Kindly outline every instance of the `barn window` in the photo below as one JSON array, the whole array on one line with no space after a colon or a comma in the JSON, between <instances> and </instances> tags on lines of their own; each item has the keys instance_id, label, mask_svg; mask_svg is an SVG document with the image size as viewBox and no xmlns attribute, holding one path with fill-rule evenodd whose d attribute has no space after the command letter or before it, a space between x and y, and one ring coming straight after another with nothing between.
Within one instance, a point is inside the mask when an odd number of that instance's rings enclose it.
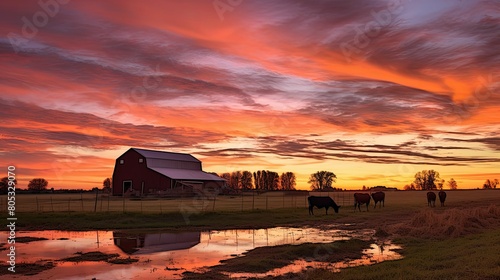
<instances>
[{"instance_id":1,"label":"barn window","mask_svg":"<svg viewBox=\"0 0 500 280\"><path fill-rule=\"evenodd\" d=\"M124 164L124 160L122 158L119 163L122 164Z\"/></svg>"},{"instance_id":2,"label":"barn window","mask_svg":"<svg viewBox=\"0 0 500 280\"><path fill-rule=\"evenodd\" d=\"M143 158L139 158L139 163L143 163Z\"/></svg>"}]
</instances>

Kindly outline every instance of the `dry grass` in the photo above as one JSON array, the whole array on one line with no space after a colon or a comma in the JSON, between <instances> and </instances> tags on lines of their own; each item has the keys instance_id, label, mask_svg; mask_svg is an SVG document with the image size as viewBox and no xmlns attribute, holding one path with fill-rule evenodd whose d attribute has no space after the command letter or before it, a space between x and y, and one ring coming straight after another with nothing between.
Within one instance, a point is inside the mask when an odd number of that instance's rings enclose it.
<instances>
[{"instance_id":1,"label":"dry grass","mask_svg":"<svg viewBox=\"0 0 500 280\"><path fill-rule=\"evenodd\" d=\"M443 238L463 236L467 234L476 233L480 232L485 229L494 228L500 226L500 206L494 205L489 206L465 208L457 208L447 209L439 212L432 209L421 210L414 215L407 221L387 226L386 231L392 234L403 236L430 238Z\"/></svg>"},{"instance_id":2,"label":"dry grass","mask_svg":"<svg viewBox=\"0 0 500 280\"><path fill-rule=\"evenodd\" d=\"M65 258L60 261L75 262L99 262L103 261L114 264L129 264L133 263L138 262L138 259L130 258L131 257L125 258L119 258L119 254L106 254L98 251L89 252L85 253L79 252L75 253L76 256Z\"/></svg>"},{"instance_id":3,"label":"dry grass","mask_svg":"<svg viewBox=\"0 0 500 280\"><path fill-rule=\"evenodd\" d=\"M43 260L33 263L17 263L15 267L15 274L21 275L32 276L44 271L47 270L51 269L55 267L55 264L51 261L41 261ZM3 264L0 264L0 275L11 275L1 279L11 279L13 273L7 269L11 266Z\"/></svg>"}]
</instances>

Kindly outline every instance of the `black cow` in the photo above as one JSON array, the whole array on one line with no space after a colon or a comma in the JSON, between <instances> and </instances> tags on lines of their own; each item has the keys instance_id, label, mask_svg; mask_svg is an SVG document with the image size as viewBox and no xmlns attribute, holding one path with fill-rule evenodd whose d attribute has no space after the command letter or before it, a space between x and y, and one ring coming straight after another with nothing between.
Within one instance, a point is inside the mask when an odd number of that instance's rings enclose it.
<instances>
[{"instance_id":1,"label":"black cow","mask_svg":"<svg viewBox=\"0 0 500 280\"><path fill-rule=\"evenodd\" d=\"M337 205L331 197L325 196L310 196L308 197L309 207L309 213L310 215L314 215L313 211L313 207L315 206L320 209L322 208L326 208L326 215L328 214L328 210L330 206L334 209L335 213L338 213L340 206Z\"/></svg>"},{"instance_id":2,"label":"black cow","mask_svg":"<svg viewBox=\"0 0 500 280\"><path fill-rule=\"evenodd\" d=\"M436 195L434 192L427 192L427 194L428 206L435 207Z\"/></svg>"},{"instance_id":3,"label":"black cow","mask_svg":"<svg viewBox=\"0 0 500 280\"><path fill-rule=\"evenodd\" d=\"M382 206L382 204L385 208L385 193L380 191L378 192L372 193L371 195L375 203L374 208L376 208L377 203L380 202L379 207L380 209Z\"/></svg>"},{"instance_id":4,"label":"black cow","mask_svg":"<svg viewBox=\"0 0 500 280\"><path fill-rule=\"evenodd\" d=\"M354 196L354 207L356 210L356 206L361 212L360 207L361 204L366 204L367 210L368 212L368 207L371 199L370 195L367 193L355 193Z\"/></svg>"},{"instance_id":5,"label":"black cow","mask_svg":"<svg viewBox=\"0 0 500 280\"><path fill-rule=\"evenodd\" d=\"M438 194L441 205L442 206L444 206L444 203L446 199L446 192L442 191L441 190Z\"/></svg>"}]
</instances>

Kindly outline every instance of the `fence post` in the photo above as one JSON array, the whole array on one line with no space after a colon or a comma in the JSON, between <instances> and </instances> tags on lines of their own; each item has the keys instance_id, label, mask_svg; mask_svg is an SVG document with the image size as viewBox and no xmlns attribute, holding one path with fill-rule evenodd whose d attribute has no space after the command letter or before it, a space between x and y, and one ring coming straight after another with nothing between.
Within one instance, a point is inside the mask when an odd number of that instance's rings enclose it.
<instances>
[{"instance_id":1,"label":"fence post","mask_svg":"<svg viewBox=\"0 0 500 280\"><path fill-rule=\"evenodd\" d=\"M102 208L103 198L101 195L100 206L100 212L102 212Z\"/></svg>"},{"instance_id":2,"label":"fence post","mask_svg":"<svg viewBox=\"0 0 500 280\"><path fill-rule=\"evenodd\" d=\"M215 204L217 196L216 194L213 199L213 203L212 212L215 212Z\"/></svg>"},{"instance_id":3,"label":"fence post","mask_svg":"<svg viewBox=\"0 0 500 280\"><path fill-rule=\"evenodd\" d=\"M96 190L96 196L95 200L94 213L96 212L97 208L98 194L98 192L100 191Z\"/></svg>"},{"instance_id":4,"label":"fence post","mask_svg":"<svg viewBox=\"0 0 500 280\"><path fill-rule=\"evenodd\" d=\"M256 192L252 191L252 210L254 210L255 206L255 193Z\"/></svg>"}]
</instances>

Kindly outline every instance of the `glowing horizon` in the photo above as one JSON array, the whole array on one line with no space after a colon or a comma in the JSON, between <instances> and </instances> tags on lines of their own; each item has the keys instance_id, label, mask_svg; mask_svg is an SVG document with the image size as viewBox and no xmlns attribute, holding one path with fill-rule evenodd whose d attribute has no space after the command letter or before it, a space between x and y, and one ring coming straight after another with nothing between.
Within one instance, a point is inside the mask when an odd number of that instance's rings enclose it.
<instances>
[{"instance_id":1,"label":"glowing horizon","mask_svg":"<svg viewBox=\"0 0 500 280\"><path fill-rule=\"evenodd\" d=\"M115 159L131 147L193 154L202 161L204 171L220 173L244 170L253 172L265 169L280 173L291 171L297 175L297 189L308 189L309 174L322 170L334 172L338 178L334 186L349 189L381 185L400 188L413 181L414 173L426 169L434 169L447 181L454 177L460 189L481 187L486 179L500 179L500 112L499 52L500 16L494 4L487 1L380 1L366 0L354 2L281 0L265 1L150 1L147 6L138 2L113 0L95 1L16 1L0 2L0 102L2 109L0 128L1 166L16 165L19 188L26 188L29 180L40 177L47 179L51 188L101 188L103 180L112 175Z\"/></svg>"}]
</instances>

